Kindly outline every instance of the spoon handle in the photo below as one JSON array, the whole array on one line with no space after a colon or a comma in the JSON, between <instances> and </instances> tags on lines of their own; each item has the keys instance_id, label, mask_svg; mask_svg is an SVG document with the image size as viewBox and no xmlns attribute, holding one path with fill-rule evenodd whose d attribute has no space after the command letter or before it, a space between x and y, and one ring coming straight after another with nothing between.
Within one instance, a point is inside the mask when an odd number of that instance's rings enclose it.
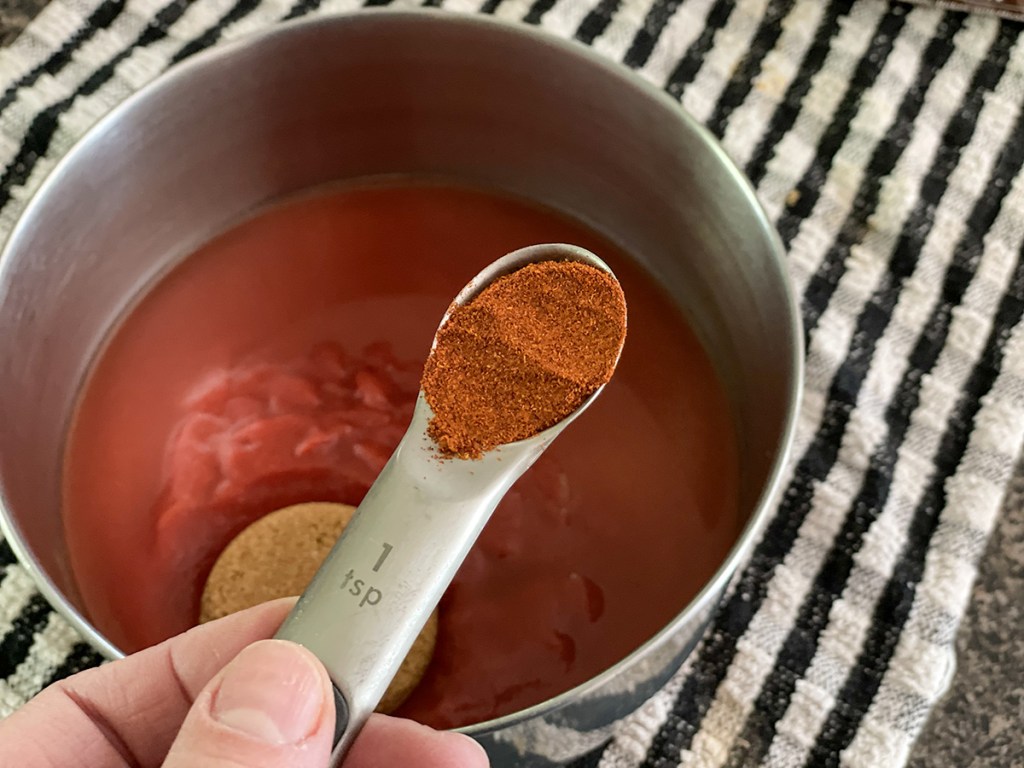
<instances>
[{"instance_id":1,"label":"spoon handle","mask_svg":"<svg viewBox=\"0 0 1024 768\"><path fill-rule=\"evenodd\" d=\"M304 645L322 661L334 684L337 716L332 766L338 765L363 725L378 704L410 648L501 498L542 449L541 445L506 456L506 462L441 460L423 445L427 415L421 402L405 438L377 479L329 555L276 635Z\"/></svg>"}]
</instances>

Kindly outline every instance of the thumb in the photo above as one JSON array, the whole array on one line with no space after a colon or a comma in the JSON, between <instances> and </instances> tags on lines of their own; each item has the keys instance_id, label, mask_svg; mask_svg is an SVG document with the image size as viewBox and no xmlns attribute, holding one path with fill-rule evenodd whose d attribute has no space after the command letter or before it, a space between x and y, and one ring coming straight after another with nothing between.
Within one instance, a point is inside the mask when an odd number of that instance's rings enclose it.
<instances>
[{"instance_id":1,"label":"thumb","mask_svg":"<svg viewBox=\"0 0 1024 768\"><path fill-rule=\"evenodd\" d=\"M164 768L193 768L201 764L205 768L322 768L327 765L334 725L333 701L328 677L317 659L301 646L282 640L265 640L246 647L212 679L196 698L165 760Z\"/></svg>"}]
</instances>

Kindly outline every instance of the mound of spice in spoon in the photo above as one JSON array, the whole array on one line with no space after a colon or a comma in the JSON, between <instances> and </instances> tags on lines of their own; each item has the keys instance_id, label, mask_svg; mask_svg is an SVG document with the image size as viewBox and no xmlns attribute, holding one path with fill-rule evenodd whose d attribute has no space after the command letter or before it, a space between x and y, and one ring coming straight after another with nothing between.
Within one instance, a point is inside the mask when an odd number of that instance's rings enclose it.
<instances>
[{"instance_id":1,"label":"mound of spice in spoon","mask_svg":"<svg viewBox=\"0 0 1024 768\"><path fill-rule=\"evenodd\" d=\"M573 261L549 261L529 265L496 280L468 303L453 307L438 332L422 378L422 391L433 412L428 432L444 455L475 459L495 447L527 438L563 420L612 377L626 334L626 307L623 292L614 276L589 264Z\"/></svg>"}]
</instances>

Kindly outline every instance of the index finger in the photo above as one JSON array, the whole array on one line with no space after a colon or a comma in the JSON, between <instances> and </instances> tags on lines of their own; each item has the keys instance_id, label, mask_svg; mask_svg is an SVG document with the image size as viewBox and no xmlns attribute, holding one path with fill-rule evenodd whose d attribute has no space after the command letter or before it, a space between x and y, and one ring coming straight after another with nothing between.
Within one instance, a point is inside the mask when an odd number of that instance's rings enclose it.
<instances>
[{"instance_id":1,"label":"index finger","mask_svg":"<svg viewBox=\"0 0 1024 768\"><path fill-rule=\"evenodd\" d=\"M101 767L126 766L157 767L161 763L196 696L219 671L247 645L273 636L294 603L293 597L267 603L203 625L112 664L83 672L54 684L0 724L0 744L19 756L19 764L33 768L79 764Z\"/></svg>"}]
</instances>

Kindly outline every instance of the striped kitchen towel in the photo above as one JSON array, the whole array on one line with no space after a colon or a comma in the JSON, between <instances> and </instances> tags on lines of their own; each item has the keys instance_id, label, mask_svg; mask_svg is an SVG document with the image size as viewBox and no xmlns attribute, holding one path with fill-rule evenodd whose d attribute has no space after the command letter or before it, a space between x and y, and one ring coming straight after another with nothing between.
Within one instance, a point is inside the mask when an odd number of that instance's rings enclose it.
<instances>
[{"instance_id":1,"label":"striped kitchen towel","mask_svg":"<svg viewBox=\"0 0 1024 768\"><path fill-rule=\"evenodd\" d=\"M1024 39L1014 22L867 0L427 0L426 4L533 24L590 46L664 89L716 135L751 180L788 249L791 277L802 302L807 346L806 389L793 456L773 517L745 569L737 576L695 655L665 689L599 741L577 765L608 768L684 766L899 766L944 686L952 664L953 640L985 542L994 525L1024 432ZM201 50L289 18L355 9L358 0L54 0L16 41L0 53L0 231L7 232L30 194L60 156L96 119L169 66ZM46 684L99 661L47 604L0 542L0 713L9 713Z\"/></svg>"}]
</instances>

